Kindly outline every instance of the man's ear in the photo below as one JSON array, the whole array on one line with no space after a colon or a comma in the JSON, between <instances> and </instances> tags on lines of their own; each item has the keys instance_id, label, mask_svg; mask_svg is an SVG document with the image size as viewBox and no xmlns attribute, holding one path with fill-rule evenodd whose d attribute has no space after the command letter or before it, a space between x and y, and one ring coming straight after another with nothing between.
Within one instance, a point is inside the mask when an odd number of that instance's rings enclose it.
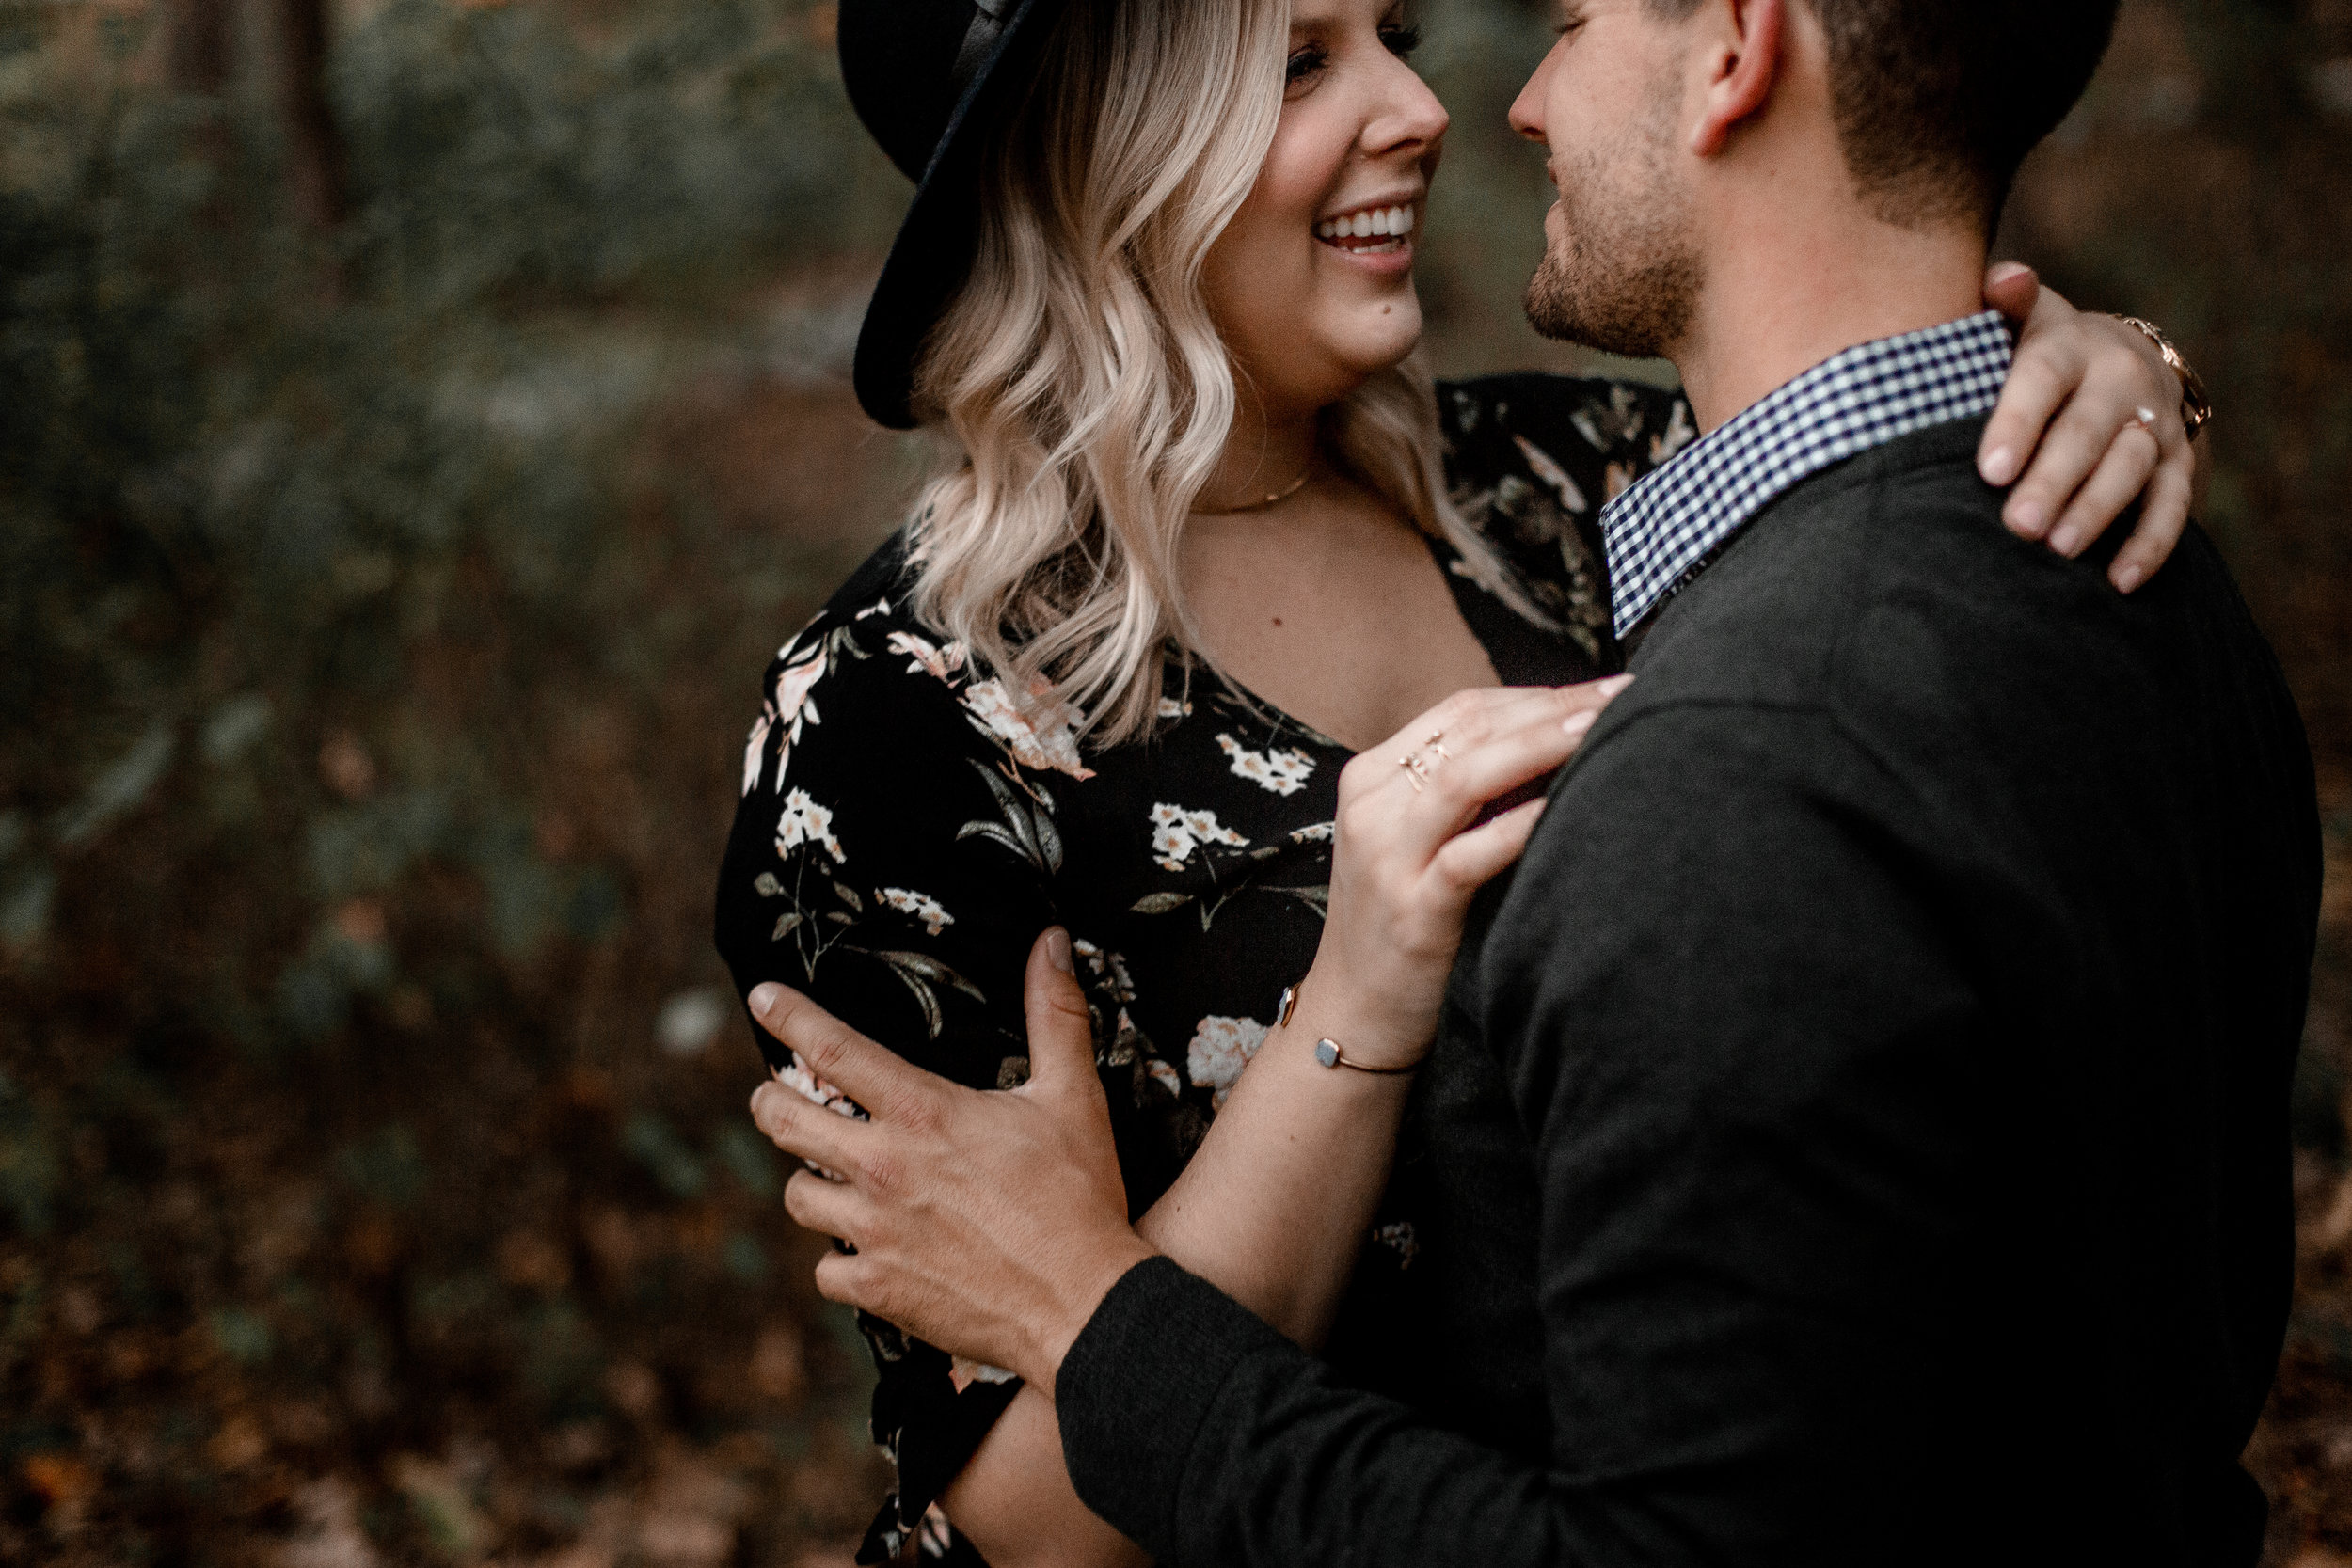
<instances>
[{"instance_id":1,"label":"man's ear","mask_svg":"<svg viewBox=\"0 0 2352 1568\"><path fill-rule=\"evenodd\" d=\"M1691 150L1704 158L1720 154L1740 124L1760 112L1770 100L1779 71L1787 10L1786 0L1714 0L1716 37L1710 42L1701 100L1701 115L1692 133Z\"/></svg>"}]
</instances>

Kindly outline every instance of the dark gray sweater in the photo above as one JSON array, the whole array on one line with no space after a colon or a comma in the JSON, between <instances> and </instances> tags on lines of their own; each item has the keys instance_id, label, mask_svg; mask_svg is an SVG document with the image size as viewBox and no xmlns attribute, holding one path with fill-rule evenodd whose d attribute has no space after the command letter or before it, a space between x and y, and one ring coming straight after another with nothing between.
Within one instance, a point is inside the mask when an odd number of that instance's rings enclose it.
<instances>
[{"instance_id":1,"label":"dark gray sweater","mask_svg":"<svg viewBox=\"0 0 2352 1568\"><path fill-rule=\"evenodd\" d=\"M2320 879L2311 764L2289 692L2209 543L2197 531L2137 595L2005 532L1971 463L1980 420L1909 436L1806 482L1771 507L1658 618L1620 697L1554 787L1550 807L1457 995L1459 1011L1417 1098L1404 1158L1436 1174L1421 1342L1395 1347L1422 1374L1412 1403L1351 1387L1206 1283L1155 1259L1116 1286L1065 1361L1056 1391L1070 1472L1088 1504L1166 1561L1205 1568L1466 1564L2252 1563L2263 1499L2237 1463L2275 1367L2291 1288L2287 1088L2303 1014Z\"/></svg>"}]
</instances>

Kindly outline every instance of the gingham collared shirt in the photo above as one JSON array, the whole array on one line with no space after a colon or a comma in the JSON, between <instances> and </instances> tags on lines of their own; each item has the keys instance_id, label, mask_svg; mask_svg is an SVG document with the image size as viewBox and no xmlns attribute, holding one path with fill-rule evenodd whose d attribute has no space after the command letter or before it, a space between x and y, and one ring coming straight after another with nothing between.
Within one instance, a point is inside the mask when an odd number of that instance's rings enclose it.
<instances>
[{"instance_id":1,"label":"gingham collared shirt","mask_svg":"<svg viewBox=\"0 0 2352 1568\"><path fill-rule=\"evenodd\" d=\"M1994 406L2010 368L2013 347L2004 316L1986 312L1849 348L1783 385L1623 491L1604 508L1601 519L1617 636L1623 637L1689 579L1746 522L1799 482L1836 463L1919 429L1984 413Z\"/></svg>"}]
</instances>

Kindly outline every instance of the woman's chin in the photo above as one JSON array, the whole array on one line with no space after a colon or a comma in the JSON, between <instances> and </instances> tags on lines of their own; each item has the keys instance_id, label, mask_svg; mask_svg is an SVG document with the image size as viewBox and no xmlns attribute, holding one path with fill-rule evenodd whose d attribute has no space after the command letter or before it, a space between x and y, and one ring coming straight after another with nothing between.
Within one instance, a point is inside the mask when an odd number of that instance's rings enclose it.
<instances>
[{"instance_id":1,"label":"woman's chin","mask_svg":"<svg viewBox=\"0 0 2352 1568\"><path fill-rule=\"evenodd\" d=\"M1359 373L1359 379L1367 379L1396 366L1415 351L1422 335L1422 319L1418 301L1407 289L1400 299L1383 303L1366 311L1349 335L1342 359Z\"/></svg>"},{"instance_id":2,"label":"woman's chin","mask_svg":"<svg viewBox=\"0 0 2352 1568\"><path fill-rule=\"evenodd\" d=\"M1295 329L1283 333L1278 350L1245 348L1238 357L1262 396L1270 404L1304 409L1325 407L1344 400L1367 382L1397 366L1415 351L1422 334L1422 320L1419 303L1408 287L1392 298L1320 313L1304 334Z\"/></svg>"}]
</instances>

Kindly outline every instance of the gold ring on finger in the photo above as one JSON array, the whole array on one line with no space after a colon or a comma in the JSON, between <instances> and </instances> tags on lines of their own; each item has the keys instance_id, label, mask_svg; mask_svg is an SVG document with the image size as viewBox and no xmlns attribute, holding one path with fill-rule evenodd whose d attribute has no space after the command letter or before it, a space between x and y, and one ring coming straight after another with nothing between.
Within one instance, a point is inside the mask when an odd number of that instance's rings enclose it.
<instances>
[{"instance_id":1,"label":"gold ring on finger","mask_svg":"<svg viewBox=\"0 0 2352 1568\"><path fill-rule=\"evenodd\" d=\"M1422 793L1429 768L1417 751L1399 757L1398 762L1415 793Z\"/></svg>"},{"instance_id":2,"label":"gold ring on finger","mask_svg":"<svg viewBox=\"0 0 2352 1568\"><path fill-rule=\"evenodd\" d=\"M1442 760L1451 760L1451 754L1442 744L1444 731L1441 729L1434 732L1422 744L1423 749L1434 751L1437 756Z\"/></svg>"}]
</instances>

